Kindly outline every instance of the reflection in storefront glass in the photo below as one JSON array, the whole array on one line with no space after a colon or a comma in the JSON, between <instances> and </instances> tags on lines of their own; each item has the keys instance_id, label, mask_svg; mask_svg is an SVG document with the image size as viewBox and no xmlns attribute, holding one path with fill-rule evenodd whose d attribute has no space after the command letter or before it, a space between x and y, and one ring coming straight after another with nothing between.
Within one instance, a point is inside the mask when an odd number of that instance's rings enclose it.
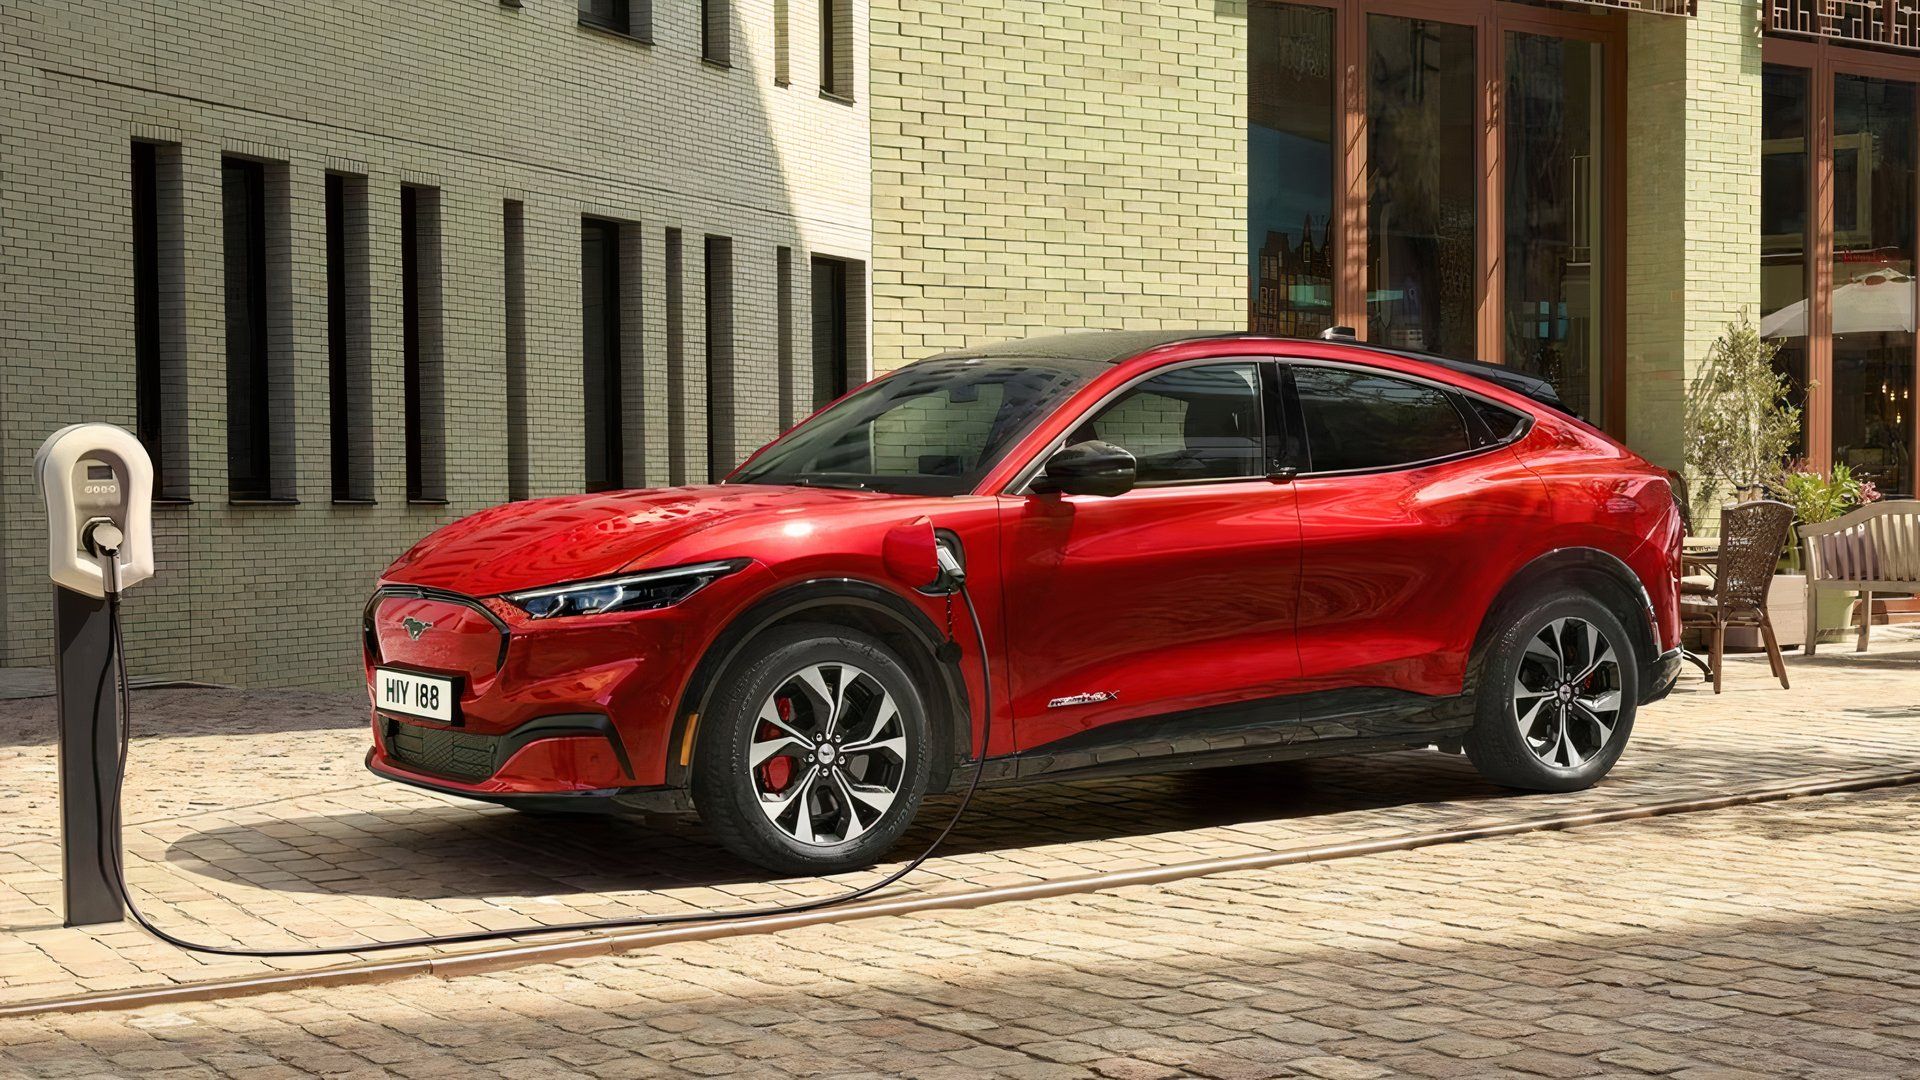
<instances>
[{"instance_id":1,"label":"reflection in storefront glass","mask_svg":"<svg viewBox=\"0 0 1920 1080\"><path fill-rule=\"evenodd\" d=\"M1253 331L1284 336L1314 336L1332 324L1333 305L1332 232L1334 127L1334 9L1288 4L1255 3L1249 10L1249 244Z\"/></svg>"},{"instance_id":2,"label":"reflection in storefront glass","mask_svg":"<svg viewBox=\"0 0 1920 1080\"><path fill-rule=\"evenodd\" d=\"M1383 344L1471 359L1477 351L1475 310L1476 214L1475 120L1478 98L1473 27L1375 14L1368 17L1368 338Z\"/></svg>"},{"instance_id":3,"label":"reflection in storefront glass","mask_svg":"<svg viewBox=\"0 0 1920 1080\"><path fill-rule=\"evenodd\" d=\"M1833 131L1834 207L1833 316L1833 460L1878 485L1883 493L1904 495L1913 491L1914 354L1915 100L1913 84L1843 74L1836 77Z\"/></svg>"},{"instance_id":4,"label":"reflection in storefront glass","mask_svg":"<svg viewBox=\"0 0 1920 1080\"><path fill-rule=\"evenodd\" d=\"M1804 69L1768 66L1763 73L1761 204L1761 336L1780 345L1774 367L1788 376L1794 388L1792 402L1803 409L1802 431L1793 456L1805 457L1806 440L1808 284L1806 254L1809 195L1808 124L1809 75Z\"/></svg>"},{"instance_id":5,"label":"reflection in storefront glass","mask_svg":"<svg viewBox=\"0 0 1920 1080\"><path fill-rule=\"evenodd\" d=\"M1573 410L1598 423L1603 416L1602 319L1603 192L1601 183L1602 81L1601 47L1593 43L1518 33L1507 35L1507 92L1505 98L1505 346L1507 364L1547 378Z\"/></svg>"}]
</instances>

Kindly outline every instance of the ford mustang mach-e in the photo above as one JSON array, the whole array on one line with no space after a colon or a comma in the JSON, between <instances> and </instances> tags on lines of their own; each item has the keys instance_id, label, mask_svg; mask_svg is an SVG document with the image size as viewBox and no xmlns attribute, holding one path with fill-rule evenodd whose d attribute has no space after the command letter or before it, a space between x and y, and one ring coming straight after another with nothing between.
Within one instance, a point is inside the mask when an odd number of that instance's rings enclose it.
<instances>
[{"instance_id":1,"label":"ford mustang mach-e","mask_svg":"<svg viewBox=\"0 0 1920 1080\"><path fill-rule=\"evenodd\" d=\"M1623 752L1639 705L1665 694L1678 672L1680 518L1667 474L1563 409L1548 384L1503 368L1403 354L1349 342L1284 340L1239 334L1117 332L1037 339L953 351L904 367L844 396L759 451L718 485L549 497L491 508L439 529L391 564L365 609L365 660L374 715L369 768L394 780L531 809L696 810L719 843L777 871L830 872L873 863L901 836L924 796L964 783L982 754L988 783L1166 770L1431 746L1465 753L1487 778L1515 788L1561 792L1595 784ZM947 587L902 574L899 552L936 543L962 563L988 655Z\"/></svg>"}]
</instances>

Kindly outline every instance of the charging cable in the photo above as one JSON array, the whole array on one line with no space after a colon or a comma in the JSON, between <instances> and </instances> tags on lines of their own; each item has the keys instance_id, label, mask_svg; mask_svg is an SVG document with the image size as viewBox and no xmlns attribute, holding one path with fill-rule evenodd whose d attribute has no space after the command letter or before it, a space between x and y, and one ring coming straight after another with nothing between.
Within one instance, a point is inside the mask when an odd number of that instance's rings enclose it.
<instances>
[{"instance_id":1,"label":"charging cable","mask_svg":"<svg viewBox=\"0 0 1920 1080\"><path fill-rule=\"evenodd\" d=\"M345 955L384 950L481 942L560 933L572 933L662 925L708 923L796 914L846 904L872 895L904 879L928 861L940 849L968 809L984 774L993 707L991 673L983 627L965 583L966 574L957 557L943 543L938 550L943 585L956 591L967 610L979 651L984 705L979 758L954 813L931 843L918 856L874 883L832 897L771 906L702 913L646 915L341 945L297 948L259 949L201 944L182 938L156 925L140 909L126 881L120 838L122 791L130 741L131 695L125 671L117 557L121 532L105 520L86 531L87 548L101 560L105 578L113 659L103 668L94 699L96 716L105 693L109 673L118 669L118 766L110 800L101 782L97 740L90 759L102 828L101 864L134 921L157 938L184 950L230 956L281 958Z\"/></svg>"}]
</instances>

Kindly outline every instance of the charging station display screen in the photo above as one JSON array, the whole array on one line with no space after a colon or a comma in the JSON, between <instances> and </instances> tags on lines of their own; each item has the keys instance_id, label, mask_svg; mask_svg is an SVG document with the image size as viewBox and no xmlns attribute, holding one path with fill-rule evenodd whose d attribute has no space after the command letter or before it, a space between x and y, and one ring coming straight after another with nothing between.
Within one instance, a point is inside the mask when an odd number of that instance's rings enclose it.
<instances>
[{"instance_id":1,"label":"charging station display screen","mask_svg":"<svg viewBox=\"0 0 1920 1080\"><path fill-rule=\"evenodd\" d=\"M114 474L111 466L103 465L88 465L87 470L87 479L91 481L110 481L114 479Z\"/></svg>"}]
</instances>

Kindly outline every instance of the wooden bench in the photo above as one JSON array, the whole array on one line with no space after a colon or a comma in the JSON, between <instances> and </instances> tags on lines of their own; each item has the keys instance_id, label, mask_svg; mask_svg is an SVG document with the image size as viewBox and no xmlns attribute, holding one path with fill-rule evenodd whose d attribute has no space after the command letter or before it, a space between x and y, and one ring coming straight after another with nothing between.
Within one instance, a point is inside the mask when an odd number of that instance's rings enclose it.
<instances>
[{"instance_id":1,"label":"wooden bench","mask_svg":"<svg viewBox=\"0 0 1920 1080\"><path fill-rule=\"evenodd\" d=\"M1814 655L1818 632L1818 590L1860 591L1857 652L1868 649L1874 592L1920 593L1920 499L1876 502L1824 524L1801 527L1807 588L1807 632L1803 655Z\"/></svg>"}]
</instances>

